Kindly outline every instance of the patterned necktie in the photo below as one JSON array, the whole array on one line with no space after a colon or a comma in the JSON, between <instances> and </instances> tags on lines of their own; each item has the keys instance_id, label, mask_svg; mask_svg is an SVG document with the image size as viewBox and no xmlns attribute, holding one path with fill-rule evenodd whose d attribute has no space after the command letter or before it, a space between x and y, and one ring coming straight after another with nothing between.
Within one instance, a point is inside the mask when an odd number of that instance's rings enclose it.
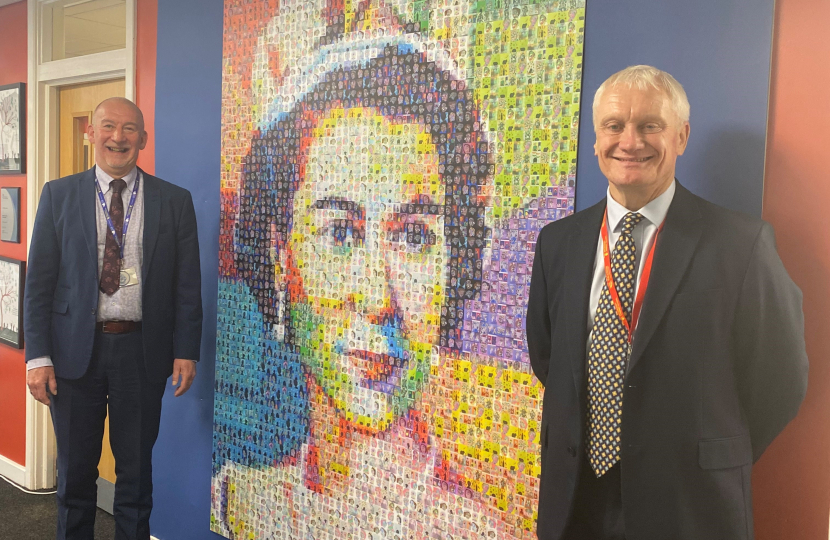
<instances>
[{"instance_id":1,"label":"patterned necktie","mask_svg":"<svg viewBox=\"0 0 830 540\"><path fill-rule=\"evenodd\" d=\"M121 264L120 249L109 227L107 227L103 265L101 273L100 290L111 297L119 288ZM113 179L110 183L112 194L109 210L111 220L119 238L123 240L122 235L124 216L124 210L121 192L126 186L126 182L122 179Z\"/></svg>"},{"instance_id":2,"label":"patterned necktie","mask_svg":"<svg viewBox=\"0 0 830 540\"><path fill-rule=\"evenodd\" d=\"M596 476L600 477L620 459L620 442L623 389L626 365L630 351L629 347L628 332L615 307L606 281L603 285L591 334L591 344L588 356L589 429L589 459ZM636 251L635 243L631 234L634 228L644 218L640 213L629 212L624 218L621 233L615 245L611 258L613 280L627 321L631 321L636 275L635 259Z\"/></svg>"}]
</instances>

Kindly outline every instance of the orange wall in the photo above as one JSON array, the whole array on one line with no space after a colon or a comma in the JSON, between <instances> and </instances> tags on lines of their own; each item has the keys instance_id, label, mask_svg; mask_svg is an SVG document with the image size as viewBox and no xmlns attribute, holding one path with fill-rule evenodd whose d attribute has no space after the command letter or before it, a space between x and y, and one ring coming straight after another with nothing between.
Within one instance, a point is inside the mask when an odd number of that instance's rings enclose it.
<instances>
[{"instance_id":1,"label":"orange wall","mask_svg":"<svg viewBox=\"0 0 830 540\"><path fill-rule=\"evenodd\" d=\"M143 112L145 121L145 128L149 135L147 146L139 155L138 166L151 175L155 170L155 140L154 123L155 101L156 66L157 23L158 4L157 0L137 0L137 26L136 71L136 103Z\"/></svg>"},{"instance_id":2,"label":"orange wall","mask_svg":"<svg viewBox=\"0 0 830 540\"><path fill-rule=\"evenodd\" d=\"M773 43L769 126L763 216L774 225L780 254L790 274L803 291L807 348L810 364L808 395L799 415L757 464L754 474L755 520L758 540L827 540L830 515L830 335L827 326L830 321L830 154L830 27L830 3L825 0L777 0Z\"/></svg>"},{"instance_id":3,"label":"orange wall","mask_svg":"<svg viewBox=\"0 0 830 540\"><path fill-rule=\"evenodd\" d=\"M23 352L0 344L0 435L0 454L9 459L22 465L25 459L25 366ZM0 85L23 82L27 83L27 2L18 2L0 8ZM27 179L24 175L0 175L0 187L21 187L20 243L15 244L0 241L0 255L21 260L26 258L26 209Z\"/></svg>"}]
</instances>

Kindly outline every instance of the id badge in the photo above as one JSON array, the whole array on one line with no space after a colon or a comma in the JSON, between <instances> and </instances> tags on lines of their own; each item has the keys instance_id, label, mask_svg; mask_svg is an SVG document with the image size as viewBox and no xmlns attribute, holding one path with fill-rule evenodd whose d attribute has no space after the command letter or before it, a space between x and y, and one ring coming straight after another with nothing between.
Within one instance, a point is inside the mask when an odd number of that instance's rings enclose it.
<instances>
[{"instance_id":1,"label":"id badge","mask_svg":"<svg viewBox=\"0 0 830 540\"><path fill-rule=\"evenodd\" d=\"M126 287L133 286L138 284L138 279L137 274L135 268L128 268L120 270L120 278L119 287Z\"/></svg>"}]
</instances>

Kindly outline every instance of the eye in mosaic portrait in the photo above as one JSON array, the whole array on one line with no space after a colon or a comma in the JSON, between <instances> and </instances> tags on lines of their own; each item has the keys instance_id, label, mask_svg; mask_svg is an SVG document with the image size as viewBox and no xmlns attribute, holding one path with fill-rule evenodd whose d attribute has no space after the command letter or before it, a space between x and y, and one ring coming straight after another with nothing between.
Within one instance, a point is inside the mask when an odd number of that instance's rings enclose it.
<instances>
[{"instance_id":1,"label":"eye in mosaic portrait","mask_svg":"<svg viewBox=\"0 0 830 540\"><path fill-rule=\"evenodd\" d=\"M535 538L542 387L532 376L524 340L524 319L536 234L544 224L573 213L584 28L584 0L306 1L229 0L225 2L220 256L211 530L232 539L313 538L322 539Z\"/></svg>"}]
</instances>

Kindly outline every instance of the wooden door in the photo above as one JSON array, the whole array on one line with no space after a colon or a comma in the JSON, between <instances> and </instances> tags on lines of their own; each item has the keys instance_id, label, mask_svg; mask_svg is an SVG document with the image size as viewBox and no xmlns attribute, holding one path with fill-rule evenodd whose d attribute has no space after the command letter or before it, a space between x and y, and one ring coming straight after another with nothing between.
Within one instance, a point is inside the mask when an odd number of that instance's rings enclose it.
<instances>
[{"instance_id":1,"label":"wooden door","mask_svg":"<svg viewBox=\"0 0 830 540\"><path fill-rule=\"evenodd\" d=\"M125 83L123 79L67 86L59 89L59 168L61 177L84 171L94 165L94 148L86 138L86 127L91 121L93 112L98 103L110 97L125 97ZM114 485L116 479L114 458L109 443L109 424L107 416L101 459L99 465L99 476Z\"/></svg>"},{"instance_id":2,"label":"wooden door","mask_svg":"<svg viewBox=\"0 0 830 540\"><path fill-rule=\"evenodd\" d=\"M87 83L63 87L59 91L59 131L60 135L59 154L59 168L61 177L84 171L94 165L94 149L86 137L86 127L91 121L92 113L97 105L102 101L110 97L123 97L125 92L125 83L123 79L94 83Z\"/></svg>"}]
</instances>

